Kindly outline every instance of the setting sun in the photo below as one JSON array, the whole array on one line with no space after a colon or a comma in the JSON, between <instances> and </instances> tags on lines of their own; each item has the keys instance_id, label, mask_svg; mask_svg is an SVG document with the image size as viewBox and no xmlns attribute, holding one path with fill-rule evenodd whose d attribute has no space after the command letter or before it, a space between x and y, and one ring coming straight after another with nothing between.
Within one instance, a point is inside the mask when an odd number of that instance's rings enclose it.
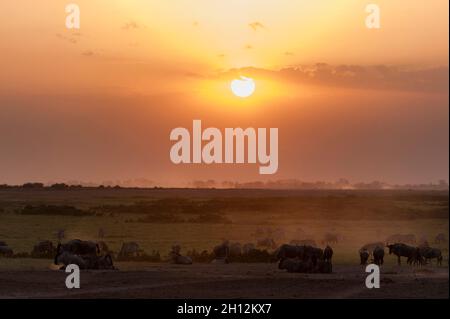
<instances>
[{"instance_id":1,"label":"setting sun","mask_svg":"<svg viewBox=\"0 0 450 319\"><path fill-rule=\"evenodd\" d=\"M254 93L256 85L253 79L241 76L240 79L235 79L232 81L230 86L232 91L234 95L239 97L244 98L251 96Z\"/></svg>"}]
</instances>

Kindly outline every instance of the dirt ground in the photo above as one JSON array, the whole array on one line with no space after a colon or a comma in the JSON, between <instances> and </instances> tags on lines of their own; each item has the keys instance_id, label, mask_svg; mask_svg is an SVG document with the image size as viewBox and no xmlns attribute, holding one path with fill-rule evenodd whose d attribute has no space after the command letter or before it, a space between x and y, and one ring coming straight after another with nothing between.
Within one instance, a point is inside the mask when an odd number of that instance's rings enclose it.
<instances>
[{"instance_id":1,"label":"dirt ground","mask_svg":"<svg viewBox=\"0 0 450 319\"><path fill-rule=\"evenodd\" d=\"M365 287L366 274L361 266L334 266L334 274L305 274L287 273L277 269L277 264L243 264L237 263L228 265L208 264L197 264L186 266L162 264L149 264L134 271L132 265L121 264L117 265L131 270L105 271L81 271L81 288L69 290L65 287L66 272L56 270L8 271L0 271L0 298L206 298L254 298L258 299L271 298L449 298L448 267L429 266L422 268L415 268L407 266L387 266L382 268L380 289L369 289Z\"/></svg>"}]
</instances>

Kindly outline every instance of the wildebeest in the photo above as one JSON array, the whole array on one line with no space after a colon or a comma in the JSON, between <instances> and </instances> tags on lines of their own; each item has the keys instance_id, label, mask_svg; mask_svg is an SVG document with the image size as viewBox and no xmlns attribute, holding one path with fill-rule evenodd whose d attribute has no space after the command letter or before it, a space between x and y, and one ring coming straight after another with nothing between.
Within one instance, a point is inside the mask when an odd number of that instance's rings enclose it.
<instances>
[{"instance_id":1,"label":"wildebeest","mask_svg":"<svg viewBox=\"0 0 450 319\"><path fill-rule=\"evenodd\" d=\"M32 251L31 253L31 257L38 258L53 257L55 254L57 250L56 248L51 241L47 240L40 242L34 246Z\"/></svg>"},{"instance_id":2,"label":"wildebeest","mask_svg":"<svg viewBox=\"0 0 450 319\"><path fill-rule=\"evenodd\" d=\"M6 242L2 241L0 241L0 246L7 246Z\"/></svg>"},{"instance_id":3,"label":"wildebeest","mask_svg":"<svg viewBox=\"0 0 450 319\"><path fill-rule=\"evenodd\" d=\"M435 258L437 261L437 265L442 265L442 261L443 259L441 250L436 248L426 247L421 247L419 248L420 254L425 260L425 262L431 261L431 260Z\"/></svg>"},{"instance_id":4,"label":"wildebeest","mask_svg":"<svg viewBox=\"0 0 450 319\"><path fill-rule=\"evenodd\" d=\"M417 251L416 247L409 246L405 244L401 243L394 243L396 244L391 244L386 246L389 248L389 254L393 254L397 256L398 260L398 265L400 265L401 261L400 257L407 257L407 263L411 264L417 256Z\"/></svg>"},{"instance_id":5,"label":"wildebeest","mask_svg":"<svg viewBox=\"0 0 450 319\"><path fill-rule=\"evenodd\" d=\"M367 249L364 248L359 250L360 260L360 265L366 265L368 261L370 254Z\"/></svg>"},{"instance_id":6,"label":"wildebeest","mask_svg":"<svg viewBox=\"0 0 450 319\"><path fill-rule=\"evenodd\" d=\"M327 262L330 262L331 264L333 253L333 251L331 247L327 245L323 252L323 260Z\"/></svg>"},{"instance_id":7,"label":"wildebeest","mask_svg":"<svg viewBox=\"0 0 450 319\"><path fill-rule=\"evenodd\" d=\"M129 258L138 257L142 255L143 253L139 246L136 242L126 242L124 243L123 243L120 251L118 255L118 258Z\"/></svg>"},{"instance_id":8,"label":"wildebeest","mask_svg":"<svg viewBox=\"0 0 450 319\"><path fill-rule=\"evenodd\" d=\"M373 249L373 255L374 263L379 266L381 266L384 262L384 254L385 254L383 246L378 246Z\"/></svg>"},{"instance_id":9,"label":"wildebeest","mask_svg":"<svg viewBox=\"0 0 450 319\"><path fill-rule=\"evenodd\" d=\"M389 244L403 243L404 244L414 244L417 242L416 237L414 234L393 234L386 239L386 243Z\"/></svg>"},{"instance_id":10,"label":"wildebeest","mask_svg":"<svg viewBox=\"0 0 450 319\"><path fill-rule=\"evenodd\" d=\"M438 233L440 234L436 235L435 239L435 243L438 244L445 243L447 242L447 238L445 234L443 233Z\"/></svg>"},{"instance_id":11,"label":"wildebeest","mask_svg":"<svg viewBox=\"0 0 450 319\"><path fill-rule=\"evenodd\" d=\"M14 253L13 254L13 250L9 247L5 245L1 245L3 246L0 246L0 256L5 257L12 257Z\"/></svg>"},{"instance_id":12,"label":"wildebeest","mask_svg":"<svg viewBox=\"0 0 450 319\"><path fill-rule=\"evenodd\" d=\"M94 256L100 253L100 251L99 247L95 242L89 241L85 241L77 239L73 239L75 240L71 240L64 244L59 243L56 249L57 253L63 252L68 252L77 255L94 255Z\"/></svg>"}]
</instances>

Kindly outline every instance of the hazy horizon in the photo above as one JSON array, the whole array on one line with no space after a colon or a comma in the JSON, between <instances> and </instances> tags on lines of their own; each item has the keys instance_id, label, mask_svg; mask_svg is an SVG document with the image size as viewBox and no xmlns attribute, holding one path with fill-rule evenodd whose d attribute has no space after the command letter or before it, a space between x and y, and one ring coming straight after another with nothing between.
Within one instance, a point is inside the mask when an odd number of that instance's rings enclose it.
<instances>
[{"instance_id":1,"label":"hazy horizon","mask_svg":"<svg viewBox=\"0 0 450 319\"><path fill-rule=\"evenodd\" d=\"M1 37L5 42L0 63L0 183L19 184L32 181L51 182L83 181L89 182L148 180L160 185L185 185L196 180L231 180L239 182L295 179L309 181L335 181L342 177L355 182L380 181L391 184L419 184L449 180L449 123L448 2L435 0L423 4L398 1L378 0L382 14L380 30L374 30L364 27L366 1L352 0L344 5L302 1L185 1L170 2L136 0L121 2L79 0L82 27L78 30L66 30L64 5L45 0L35 7L32 0L0 3ZM193 119L201 119L203 127L279 128L279 166L276 175L260 176L256 165L175 165L170 161L169 153L172 143L168 137L173 128L184 127L191 130ZM256 84L255 94L246 100L233 96L229 88L230 81L241 75L252 77Z\"/></svg>"}]
</instances>

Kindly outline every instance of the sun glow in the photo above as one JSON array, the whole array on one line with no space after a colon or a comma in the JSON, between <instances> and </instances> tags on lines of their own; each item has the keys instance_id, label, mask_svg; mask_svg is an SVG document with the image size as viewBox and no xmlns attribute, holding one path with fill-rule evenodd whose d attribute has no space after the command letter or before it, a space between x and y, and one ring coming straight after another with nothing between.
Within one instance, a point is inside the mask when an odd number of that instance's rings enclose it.
<instances>
[{"instance_id":1,"label":"sun glow","mask_svg":"<svg viewBox=\"0 0 450 319\"><path fill-rule=\"evenodd\" d=\"M250 96L254 93L256 87L255 83L253 79L247 77L241 76L240 79L235 79L232 81L230 86L232 91L235 96L243 98L246 98Z\"/></svg>"}]
</instances>

